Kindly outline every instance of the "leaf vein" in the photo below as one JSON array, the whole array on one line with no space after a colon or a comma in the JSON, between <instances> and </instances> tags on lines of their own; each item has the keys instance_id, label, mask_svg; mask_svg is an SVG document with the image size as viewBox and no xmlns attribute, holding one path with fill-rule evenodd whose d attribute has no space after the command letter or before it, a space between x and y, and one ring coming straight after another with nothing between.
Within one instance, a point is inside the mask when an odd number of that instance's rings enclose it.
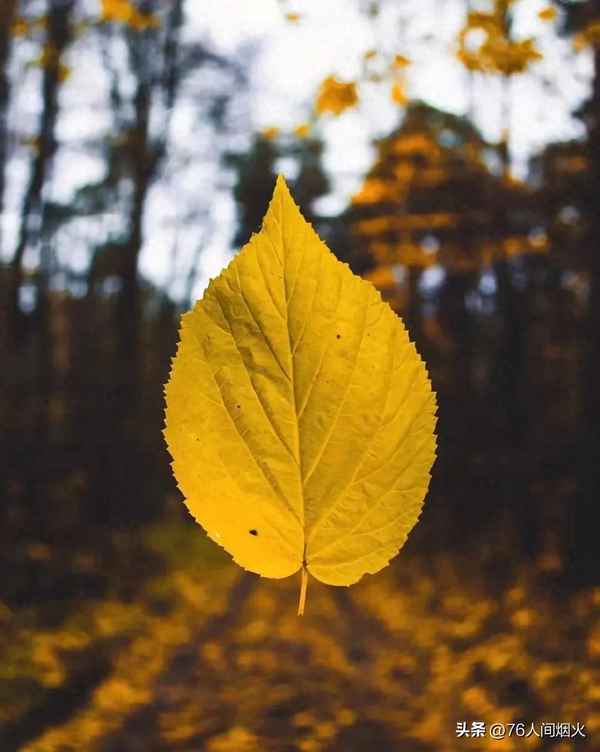
<instances>
[{"instance_id":1,"label":"leaf vein","mask_svg":"<svg viewBox=\"0 0 600 752\"><path fill-rule=\"evenodd\" d=\"M307 389L298 414L298 420L300 420L309 402L315 385L321 372L325 359L325 358L329 351L333 340L330 338L328 343L325 344L322 350L318 365L314 375ZM341 293L343 285L343 281L341 278L338 290L336 306L334 317L335 318L339 309L339 305L341 298Z\"/></svg>"},{"instance_id":2,"label":"leaf vein","mask_svg":"<svg viewBox=\"0 0 600 752\"><path fill-rule=\"evenodd\" d=\"M306 249L307 245L306 241L306 237L308 230L308 224L304 224L303 230L302 247L302 255L299 263L297 269L296 277L295 277L293 286L287 301L287 306L288 311L291 303L298 285L298 281L301 275L301 270L303 266L306 254ZM283 243L283 227L282 229L282 245Z\"/></svg>"},{"instance_id":3,"label":"leaf vein","mask_svg":"<svg viewBox=\"0 0 600 752\"><path fill-rule=\"evenodd\" d=\"M431 399L431 394L427 394L426 399L419 406L406 429L390 455L381 464L370 471L366 474L353 481L352 486L360 483L378 472L388 465L394 460L398 452L402 447L408 435L412 429L415 423L422 414L427 401Z\"/></svg>"},{"instance_id":4,"label":"leaf vein","mask_svg":"<svg viewBox=\"0 0 600 752\"><path fill-rule=\"evenodd\" d=\"M333 512L336 507L345 497L348 490L352 485L360 468L361 468L365 458L376 437L379 433L383 424L383 418L391 393L391 389L393 378L393 373L390 373L386 394L383 406L379 416L379 423L367 442L363 452L352 476L348 483L337 497L324 513L316 520L309 537L308 544L313 537L315 533L325 521ZM397 339L397 333L394 329L394 339Z\"/></svg>"},{"instance_id":5,"label":"leaf vein","mask_svg":"<svg viewBox=\"0 0 600 752\"><path fill-rule=\"evenodd\" d=\"M320 289L323 258L322 254L319 254L319 268L317 274L317 279L309 311L307 315L304 318L303 326L297 339L292 348L292 357L295 357L298 348L303 340L310 321L314 312L314 308L318 295Z\"/></svg>"},{"instance_id":6,"label":"leaf vein","mask_svg":"<svg viewBox=\"0 0 600 752\"><path fill-rule=\"evenodd\" d=\"M235 344L255 394L264 414L268 421L274 433L290 455L296 464L298 463L298 458L294 456L293 450L288 445L284 438L277 427L270 413L267 409L252 378L250 371L247 366L234 338ZM240 293L245 306L260 330L260 326L256 320L242 291L238 273L236 267L236 273L240 287ZM226 316L225 311L223 316Z\"/></svg>"},{"instance_id":7,"label":"leaf vein","mask_svg":"<svg viewBox=\"0 0 600 752\"><path fill-rule=\"evenodd\" d=\"M337 424L343 407L345 403L357 367L360 351L361 351L367 327L367 321L369 306L365 306L365 311L361 335L357 349L351 373L347 381L343 396L339 404L338 409L327 434L312 464L310 469L304 479L304 483L307 483L317 467L329 442Z\"/></svg>"},{"instance_id":8,"label":"leaf vein","mask_svg":"<svg viewBox=\"0 0 600 752\"><path fill-rule=\"evenodd\" d=\"M277 484L269 478L261 464L257 460L248 443L240 431L235 420L228 409L223 398L223 392L211 369L211 374L224 402L227 413L236 431L243 443L246 447L255 464L261 472L263 476L275 494L283 503L300 523L300 521L295 511ZM232 339L240 357L243 366L248 376L249 381L256 395L259 404L264 408L252 381L248 368L234 338ZM221 309L226 320L228 320L219 298L215 289L215 297Z\"/></svg>"},{"instance_id":9,"label":"leaf vein","mask_svg":"<svg viewBox=\"0 0 600 752\"><path fill-rule=\"evenodd\" d=\"M375 500L375 503L367 509L351 529L336 539L322 546L311 558L312 559L320 555L323 551L328 549L335 545L356 531L379 507L382 501L391 493L402 489L395 488L395 484L402 476L410 465L413 463L414 459L429 439L427 435L424 440L419 444L393 480L391 487ZM416 485L407 489L407 491L420 486Z\"/></svg>"},{"instance_id":10,"label":"leaf vein","mask_svg":"<svg viewBox=\"0 0 600 752\"><path fill-rule=\"evenodd\" d=\"M281 319L285 322L287 321L286 317L280 309L272 292L270 286L268 282L267 275L261 263L261 255L257 248L256 250L257 264L263 277L266 288L275 309L279 315ZM238 283L239 281L239 273L238 275ZM237 272L237 266L236 269Z\"/></svg>"}]
</instances>

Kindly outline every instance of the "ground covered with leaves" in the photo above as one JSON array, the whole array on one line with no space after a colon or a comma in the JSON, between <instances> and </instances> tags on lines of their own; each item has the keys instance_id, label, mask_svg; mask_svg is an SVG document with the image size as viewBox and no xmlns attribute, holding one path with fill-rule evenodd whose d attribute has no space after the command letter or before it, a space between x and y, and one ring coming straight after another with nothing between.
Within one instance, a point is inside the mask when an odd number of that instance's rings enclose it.
<instances>
[{"instance_id":1,"label":"ground covered with leaves","mask_svg":"<svg viewBox=\"0 0 600 752\"><path fill-rule=\"evenodd\" d=\"M598 749L600 734L600 589L588 589L565 603L551 585L561 562L547 554L529 568L522 567L496 587L476 559L439 554L425 557L409 545L387 569L349 588L332 588L310 580L306 616L296 616L299 579L269 580L244 573L175 506L161 523L115 541L112 561L79 554L74 544L70 571L102 569L112 573L112 593L22 608L0 604L3 638L0 650L0 748L5 752L80 752L199 752L358 752L364 750L555 750ZM475 722L524 724L584 723L586 737L530 736L500 740L457 735L457 724ZM25 554L40 573L53 570L53 551L46 546L29 543Z\"/></svg>"}]
</instances>

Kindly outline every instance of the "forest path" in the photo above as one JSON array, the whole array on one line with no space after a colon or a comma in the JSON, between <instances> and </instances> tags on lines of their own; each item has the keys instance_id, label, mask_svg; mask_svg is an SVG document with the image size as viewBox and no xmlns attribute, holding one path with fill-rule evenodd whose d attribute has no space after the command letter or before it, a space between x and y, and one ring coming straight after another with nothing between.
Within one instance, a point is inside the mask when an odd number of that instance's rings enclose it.
<instances>
[{"instance_id":1,"label":"forest path","mask_svg":"<svg viewBox=\"0 0 600 752\"><path fill-rule=\"evenodd\" d=\"M385 570L349 588L335 588L310 580L305 617L296 616L299 577L271 581L243 572L219 552L208 548L210 555L203 563L185 552L132 603L108 599L95 604L77 623L86 623L86 641L73 622L37 635L39 653L56 669L103 661L104 669L71 711L50 717L16 749L31 752L353 752L372 750L414 752L468 750L561 750L594 749L592 737L600 732L600 589L584 592L566 609L548 590L547 561L536 569L522 570L507 586L493 592L476 565L441 555L429 558L404 552ZM492 742L489 738L457 736L457 724L475 720L489 724L524 722L529 736ZM586 738L537 737L543 722L584 723ZM54 681L63 692L73 674L66 670Z\"/></svg>"}]
</instances>

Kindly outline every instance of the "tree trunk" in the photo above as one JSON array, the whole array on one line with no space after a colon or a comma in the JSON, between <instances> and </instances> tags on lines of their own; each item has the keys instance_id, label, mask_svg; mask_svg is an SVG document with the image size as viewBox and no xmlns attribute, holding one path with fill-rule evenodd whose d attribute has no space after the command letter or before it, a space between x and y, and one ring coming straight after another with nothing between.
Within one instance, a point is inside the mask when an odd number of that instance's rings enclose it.
<instances>
[{"instance_id":1,"label":"tree trunk","mask_svg":"<svg viewBox=\"0 0 600 752\"><path fill-rule=\"evenodd\" d=\"M60 71L60 62L62 54L70 39L69 23L74 0L68 0L60 4L49 2L47 45L54 52L44 66L42 86L42 95L43 107L40 120L39 132L39 147L32 166L31 175L26 191L22 208L21 224L16 248L11 264L9 291L9 319L13 339L16 345L21 345L25 337L25 321L20 308L19 298L23 280L23 259L27 246L33 241L39 240L43 229L41 225L43 207L42 192L48 177L57 148L55 130L58 113L58 95L61 80ZM31 219L36 216L41 221L36 225L35 236L30 227Z\"/></svg>"},{"instance_id":2,"label":"tree trunk","mask_svg":"<svg viewBox=\"0 0 600 752\"><path fill-rule=\"evenodd\" d=\"M526 359L528 347L528 332L529 322L522 305L530 291L526 289L520 292L515 289L511 264L502 247L502 240L510 231L510 219L509 208L506 204L509 190L510 168L510 140L512 83L511 76L507 74L504 78L503 107L503 129L500 151L502 163L502 176L507 188L495 195L494 223L495 245L498 249L493 267L496 281L496 302L501 329L494 365L492 389L501 413L500 418L502 437L510 450L524 446L528 420L528 407L523 397L526 392ZM507 18L507 37L509 34L509 23Z\"/></svg>"},{"instance_id":3,"label":"tree trunk","mask_svg":"<svg viewBox=\"0 0 600 752\"><path fill-rule=\"evenodd\" d=\"M9 59L12 26L16 11L17 0L4 0L0 5L0 220L3 214L5 181L5 170L7 155L7 114L9 101L10 89L7 67ZM0 221L0 252L2 249L2 222Z\"/></svg>"},{"instance_id":4,"label":"tree trunk","mask_svg":"<svg viewBox=\"0 0 600 752\"><path fill-rule=\"evenodd\" d=\"M175 65L175 47L168 42L160 55L156 34L150 30L145 37L131 37L129 47L131 70L137 81L133 100L134 122L127 135L128 148L124 156L133 188L127 223L128 233L120 249L121 258L118 268L120 286L115 309L115 359L111 384L106 391L107 407L112 417L106 429L118 433L126 451L119 454L109 453L96 468L109 479L110 490L97 499L96 518L99 523L111 527L127 526L140 520L146 513L150 514L149 503L144 507L139 503L140 488L135 486L147 460L145 453L146 441L139 433L138 427L145 383L142 352L143 322L143 303L139 277L139 258L143 242L143 225L146 200L161 157L166 149L163 139L153 140L150 133L150 113L154 96L158 89L155 85L159 65L165 65L165 54L170 56L171 65ZM166 102L173 106L177 76L173 69L161 70L167 83ZM170 21L177 28L180 23L181 10L178 2L172 9ZM142 12L153 12L153 3L141 5ZM111 440L108 436L102 452Z\"/></svg>"},{"instance_id":5,"label":"tree trunk","mask_svg":"<svg viewBox=\"0 0 600 752\"><path fill-rule=\"evenodd\" d=\"M600 49L596 47L594 58L595 62L595 72L592 95L589 105L590 128L588 153L590 168L588 211L591 228L589 240L590 272L590 285L581 377L581 407L580 442L577 496L572 510L567 557L567 567L571 582L576 585L598 584L600 580L600 557L597 531L600 523L600 390L597 383L600 373L600 216L598 212L597 201L600 194ZM596 1L595 6L596 17L600 19L600 2Z\"/></svg>"},{"instance_id":6,"label":"tree trunk","mask_svg":"<svg viewBox=\"0 0 600 752\"><path fill-rule=\"evenodd\" d=\"M534 472L529 449L531 408L528 400L529 386L528 356L530 343L529 297L531 293L528 274L522 289L515 287L515 267L503 248L503 240L511 234L512 211L509 202L511 171L510 139L512 115L512 74L505 74L503 78L504 90L503 94L502 133L500 147L503 187L494 198L494 243L497 250L493 266L497 290L495 298L500 328L491 376L491 396L495 406L497 421L497 452L506 464L499 483L504 520L500 520L506 532L508 546L514 540L522 557L532 559L537 555L540 542L538 512L534 499L528 491L529 480ZM511 17L506 3L504 14L506 37L511 38ZM520 258L524 274L527 270L526 259Z\"/></svg>"},{"instance_id":7,"label":"tree trunk","mask_svg":"<svg viewBox=\"0 0 600 752\"><path fill-rule=\"evenodd\" d=\"M411 266L407 266L407 304L404 317L404 322L409 334L410 340L415 343L418 349L421 350L422 336L422 319L421 300L419 288L422 272L421 267Z\"/></svg>"}]
</instances>

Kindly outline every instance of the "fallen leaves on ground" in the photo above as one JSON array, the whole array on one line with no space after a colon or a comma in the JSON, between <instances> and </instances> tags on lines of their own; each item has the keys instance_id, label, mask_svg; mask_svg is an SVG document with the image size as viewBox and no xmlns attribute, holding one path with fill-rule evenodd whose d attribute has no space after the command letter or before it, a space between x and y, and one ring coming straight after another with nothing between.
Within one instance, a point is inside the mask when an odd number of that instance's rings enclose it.
<instances>
[{"instance_id":1,"label":"fallen leaves on ground","mask_svg":"<svg viewBox=\"0 0 600 752\"><path fill-rule=\"evenodd\" d=\"M76 662L105 655L108 667L79 706L53 722L20 748L25 752L62 752L66 750L176 752L204 749L216 752L303 750L307 752L363 752L376 748L447 752L482 749L480 738L456 738L457 722L478 718L486 723L549 720L584 723L589 739L600 732L600 589L590 589L568 603L552 599L536 568L519 568L508 585L495 593L481 575L475 551L467 564L443 554L398 562L350 590L314 585L310 612L303 621L295 616L296 584L293 580L262 580L242 573L206 538L198 546L198 532L193 523L166 519L145 537L165 558L165 574L150 579L134 603L110 598L80 605L58 628L37 630L27 614L4 614L10 625L1 660L3 724L11 723L44 706L44 698L69 686ZM503 750L522 750L522 740L508 739L493 744ZM534 735L526 748L546 748Z\"/></svg>"}]
</instances>

